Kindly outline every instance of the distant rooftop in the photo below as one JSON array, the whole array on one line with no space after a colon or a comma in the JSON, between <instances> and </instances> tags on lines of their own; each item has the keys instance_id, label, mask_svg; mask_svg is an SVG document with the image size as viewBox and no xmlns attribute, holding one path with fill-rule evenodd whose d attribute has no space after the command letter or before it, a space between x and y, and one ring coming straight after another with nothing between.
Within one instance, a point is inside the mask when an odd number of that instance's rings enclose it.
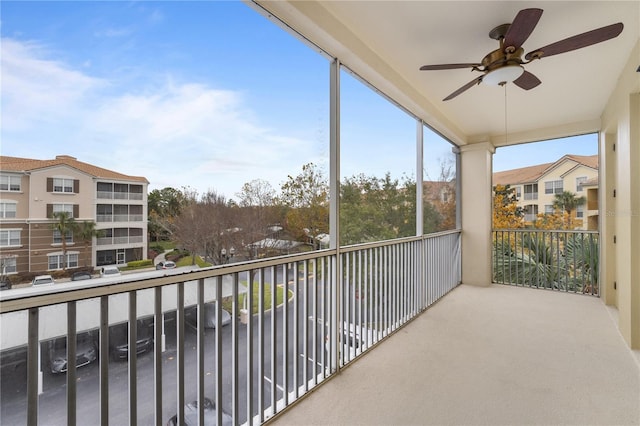
<instances>
[{"instance_id":1,"label":"distant rooftop","mask_svg":"<svg viewBox=\"0 0 640 426\"><path fill-rule=\"evenodd\" d=\"M536 165L493 173L493 185L499 184L503 185L510 184L532 183L537 181L550 170L564 162L568 161L572 161L578 164L598 170L598 155L584 156L567 154L555 162Z\"/></svg>"},{"instance_id":2,"label":"distant rooftop","mask_svg":"<svg viewBox=\"0 0 640 426\"><path fill-rule=\"evenodd\" d=\"M106 169L90 164L79 161L74 156L64 155L59 155L54 158L56 159L42 160L16 157L0 156L0 171L23 172L27 172L51 167L64 165L75 169L94 177L107 179L118 180L135 181L148 184L148 180L144 177L127 175Z\"/></svg>"}]
</instances>

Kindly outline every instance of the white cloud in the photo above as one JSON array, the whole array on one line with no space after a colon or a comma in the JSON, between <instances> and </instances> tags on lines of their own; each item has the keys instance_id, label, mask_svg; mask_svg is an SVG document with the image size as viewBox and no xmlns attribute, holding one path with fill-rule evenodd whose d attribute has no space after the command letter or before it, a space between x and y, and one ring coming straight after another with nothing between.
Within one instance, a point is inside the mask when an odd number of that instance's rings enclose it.
<instances>
[{"instance_id":1,"label":"white cloud","mask_svg":"<svg viewBox=\"0 0 640 426\"><path fill-rule=\"evenodd\" d=\"M268 179L276 189L289 173L296 173L302 164L308 161L313 142L291 137L257 124L254 111L247 107L242 92L216 89L203 84L175 82L168 76L163 83L151 87L117 88L117 82L98 79L60 63L46 58L46 52L41 46L2 39L2 118L3 154L41 158L51 158L58 154L70 154L81 160L123 173L148 177L152 189L170 186L178 188L189 186L202 192L211 188L231 198L244 183L256 178ZM105 87L110 89L111 95L105 95Z\"/></svg>"},{"instance_id":2,"label":"white cloud","mask_svg":"<svg viewBox=\"0 0 640 426\"><path fill-rule=\"evenodd\" d=\"M2 74L2 102L3 128L9 130L25 129L38 125L43 122L52 122L60 119L82 105L88 92L95 90L104 85L102 80L88 76L72 69L59 62L47 59L40 59L46 52L44 47L34 43L24 43L3 37L0 67Z\"/></svg>"}]
</instances>

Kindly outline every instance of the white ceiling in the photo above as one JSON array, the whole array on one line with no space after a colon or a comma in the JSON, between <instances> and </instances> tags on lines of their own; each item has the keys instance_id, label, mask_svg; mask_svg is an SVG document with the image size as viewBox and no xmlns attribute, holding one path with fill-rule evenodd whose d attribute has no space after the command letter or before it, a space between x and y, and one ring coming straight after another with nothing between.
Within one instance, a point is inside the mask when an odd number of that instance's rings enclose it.
<instances>
[{"instance_id":1,"label":"white ceiling","mask_svg":"<svg viewBox=\"0 0 640 426\"><path fill-rule=\"evenodd\" d=\"M600 117L607 101L640 36L640 1L443 1L258 1L261 5L383 91L404 105L455 142L463 144L487 139L498 145L504 144L506 101L509 143L599 130ZM524 67L542 81L541 85L527 92L511 84L505 88L481 84L472 88L450 101L441 101L448 95L481 74L467 69L440 71L420 71L418 67L428 64L480 62L487 53L499 47L498 42L488 37L489 31L498 25L511 22L519 10L532 7L541 8L544 12L537 26L523 46L527 52L577 34L618 22L624 23L624 31L617 38L582 49L534 61Z\"/></svg>"}]
</instances>

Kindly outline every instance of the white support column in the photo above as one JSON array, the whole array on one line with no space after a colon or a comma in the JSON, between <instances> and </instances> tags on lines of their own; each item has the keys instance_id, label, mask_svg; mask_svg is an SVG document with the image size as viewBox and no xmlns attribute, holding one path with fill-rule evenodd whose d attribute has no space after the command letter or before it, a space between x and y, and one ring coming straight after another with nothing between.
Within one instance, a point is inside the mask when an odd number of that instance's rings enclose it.
<instances>
[{"instance_id":1,"label":"white support column","mask_svg":"<svg viewBox=\"0 0 640 426\"><path fill-rule=\"evenodd\" d=\"M461 156L461 211L462 233L462 283L480 286L489 286L492 281L492 246L491 242L492 220L492 156L496 148L488 142L483 142L464 146L460 148Z\"/></svg>"},{"instance_id":2,"label":"white support column","mask_svg":"<svg viewBox=\"0 0 640 426\"><path fill-rule=\"evenodd\" d=\"M617 306L617 285L613 285L616 281L616 248L613 238L616 233L616 222L615 218L616 204L616 199L613 195L613 191L616 187L616 177L617 169L615 148L617 140L616 134L608 133L600 135L600 142L599 154L600 158L599 175L599 188L598 192L599 202L599 230L600 260L599 264L600 280L600 294L603 301L608 305Z\"/></svg>"},{"instance_id":3,"label":"white support column","mask_svg":"<svg viewBox=\"0 0 640 426\"><path fill-rule=\"evenodd\" d=\"M629 98L629 111L628 120L621 120L618 126L617 161L616 198L615 223L616 240L614 243L616 258L617 303L619 315L619 328L622 335L632 349L640 349L640 264L638 260L640 253L640 167L640 117L640 94L631 94Z\"/></svg>"}]
</instances>

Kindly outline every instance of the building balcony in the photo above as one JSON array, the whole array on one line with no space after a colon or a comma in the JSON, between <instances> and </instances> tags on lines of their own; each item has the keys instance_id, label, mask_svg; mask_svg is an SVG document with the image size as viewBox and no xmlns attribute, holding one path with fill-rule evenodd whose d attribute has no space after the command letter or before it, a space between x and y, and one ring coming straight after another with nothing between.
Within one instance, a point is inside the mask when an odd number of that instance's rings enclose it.
<instances>
[{"instance_id":1,"label":"building balcony","mask_svg":"<svg viewBox=\"0 0 640 426\"><path fill-rule=\"evenodd\" d=\"M25 288L1 293L3 357L16 348L25 351L24 363L2 371L2 421L34 424L43 417L52 422L128 424L164 424L172 416L185 416L179 407L198 399L208 398L237 424L262 424L271 419L280 424L586 424L637 424L640 419L640 374L638 353L629 349L616 328L613 312L598 297L500 285L477 286L460 285L460 231L340 248L205 269L156 271L77 283L58 284L46 289ZM82 335L84 343L92 335L97 354L92 361L80 344L67 346L66 373L52 373L51 342ZM114 352L112 327L129 324L123 347ZM230 312L231 322L216 329L205 328L207 323L224 324L222 308ZM126 363L114 360L113 352L128 359ZM89 363L76 370L73 359ZM139 355L128 353L126 347L137 347ZM147 323L148 331L129 325Z\"/></svg>"},{"instance_id":2,"label":"building balcony","mask_svg":"<svg viewBox=\"0 0 640 426\"><path fill-rule=\"evenodd\" d=\"M640 351L632 351L623 341L616 326L615 311L605 306L599 298L495 284L488 287L459 286L397 333L388 338L275 421L274 425L369 424L411 424L458 425L465 424L508 425L528 424L637 425L640 421Z\"/></svg>"}]
</instances>

